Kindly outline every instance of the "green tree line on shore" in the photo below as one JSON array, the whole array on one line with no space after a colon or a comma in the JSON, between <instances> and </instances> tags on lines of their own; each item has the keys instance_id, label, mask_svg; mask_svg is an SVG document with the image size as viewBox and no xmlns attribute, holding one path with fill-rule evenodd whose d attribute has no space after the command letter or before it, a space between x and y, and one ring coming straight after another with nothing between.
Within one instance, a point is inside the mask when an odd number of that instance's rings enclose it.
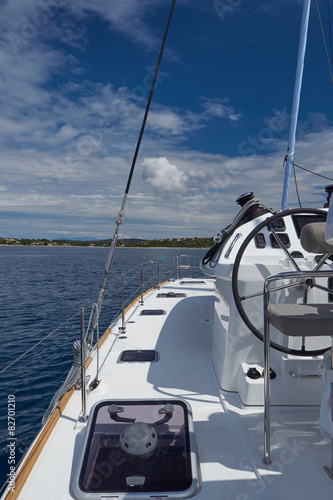
<instances>
[{"instance_id":1,"label":"green tree line on shore","mask_svg":"<svg viewBox=\"0 0 333 500\"><path fill-rule=\"evenodd\" d=\"M214 243L213 238L205 237L196 237L192 238L180 238L158 239L151 240L145 239L124 239L118 241L118 247L173 247L204 248L211 247ZM4 245L15 246L19 245L30 246L59 246L102 247L107 247L111 245L111 240L89 240L85 241L73 240L52 240L46 239L12 238L0 237L0 245Z\"/></svg>"}]
</instances>

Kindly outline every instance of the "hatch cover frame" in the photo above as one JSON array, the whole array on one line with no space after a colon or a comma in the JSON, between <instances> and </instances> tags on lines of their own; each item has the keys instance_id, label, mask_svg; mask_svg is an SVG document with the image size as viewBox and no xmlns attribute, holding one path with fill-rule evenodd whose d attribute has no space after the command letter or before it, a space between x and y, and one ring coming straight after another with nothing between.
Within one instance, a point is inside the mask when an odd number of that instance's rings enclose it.
<instances>
[{"instance_id":1,"label":"hatch cover frame","mask_svg":"<svg viewBox=\"0 0 333 500\"><path fill-rule=\"evenodd\" d=\"M198 464L194 440L194 430L191 406L186 401L179 398L171 398L167 399L129 399L113 400L109 399L100 401L94 404L90 412L83 441L82 438L77 441L77 445L80 450L80 455L75 473L73 477L73 491L77 500L99 500L103 498L116 498L120 500L145 500L156 498L185 499L193 496L199 486ZM131 423L134 419L127 418L126 407L132 416L136 414L136 407L145 409L143 418L147 420L147 413L153 409L154 415L153 422L149 422L158 432L161 425L162 442L161 449L170 450L169 445L163 448L163 433L173 428L172 420L173 414L168 413L170 406L176 409L175 418L179 427L179 437L184 441L184 450L180 456L186 455L186 464L183 469L191 472L186 481L186 489L176 490L155 491L148 488L147 491L138 491L141 485L137 481L137 491L113 491L111 487L109 490L89 491L81 489L85 477L94 475L97 462L97 456L102 448L95 450L95 437L100 435L100 429L96 430L96 422L99 417L99 412L102 408L103 415L108 411L110 415L110 423L114 429L117 425L120 430ZM103 426L102 433L107 425L108 419L102 416L99 425ZM115 453L116 448L110 448L110 455ZM90 461L93 455L93 469ZM77 459L78 449L74 454ZM115 471L110 469L110 475ZM178 419L183 415L184 420ZM150 471L150 464L146 470ZM114 438L118 437L116 432ZM108 410L111 406L112 411ZM130 477L126 479L134 479Z\"/></svg>"},{"instance_id":2,"label":"hatch cover frame","mask_svg":"<svg viewBox=\"0 0 333 500\"><path fill-rule=\"evenodd\" d=\"M144 363L157 362L159 359L159 352L155 350L146 349L138 350L126 350L122 351L119 357L118 362L123 363ZM135 359L135 355L137 355L137 359ZM123 359L126 358L128 359Z\"/></svg>"}]
</instances>

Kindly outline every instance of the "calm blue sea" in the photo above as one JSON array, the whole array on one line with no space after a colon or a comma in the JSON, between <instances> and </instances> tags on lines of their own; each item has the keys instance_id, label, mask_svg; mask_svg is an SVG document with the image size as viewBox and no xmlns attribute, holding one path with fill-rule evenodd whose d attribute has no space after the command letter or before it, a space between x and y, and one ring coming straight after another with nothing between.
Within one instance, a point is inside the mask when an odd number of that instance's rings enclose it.
<instances>
[{"instance_id":1,"label":"calm blue sea","mask_svg":"<svg viewBox=\"0 0 333 500\"><path fill-rule=\"evenodd\" d=\"M44 247L0 247L0 321L1 333L0 370L16 359L80 310L82 306L91 306L97 299L104 276L104 272L108 248ZM15 458L17 464L41 426L41 419L53 395L64 380L73 360L72 343L80 337L80 314L76 314L72 320L0 375L0 486L6 481L9 470L8 459L8 396L12 402L15 396L15 434L16 441ZM161 281L172 278L172 267L177 255L188 254L193 267L192 276L202 276L198 267L205 250L117 248L100 319L100 333L105 330L120 311L120 274L125 272L125 301L132 302L140 293L140 264L143 264L145 290L157 284L157 262L159 262ZM88 320L89 313L88 308L84 316Z\"/></svg>"}]
</instances>

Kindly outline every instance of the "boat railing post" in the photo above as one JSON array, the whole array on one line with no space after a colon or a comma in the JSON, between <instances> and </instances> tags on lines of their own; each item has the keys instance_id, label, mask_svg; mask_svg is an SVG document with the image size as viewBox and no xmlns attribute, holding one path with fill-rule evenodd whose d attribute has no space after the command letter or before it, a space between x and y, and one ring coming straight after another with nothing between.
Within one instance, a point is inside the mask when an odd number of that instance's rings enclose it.
<instances>
[{"instance_id":1,"label":"boat railing post","mask_svg":"<svg viewBox=\"0 0 333 500\"><path fill-rule=\"evenodd\" d=\"M140 305L144 305L143 292L143 269L142 264L140 264L140 268L141 282L141 299L139 303Z\"/></svg>"},{"instance_id":2,"label":"boat railing post","mask_svg":"<svg viewBox=\"0 0 333 500\"><path fill-rule=\"evenodd\" d=\"M172 261L172 265L173 279L173 283L175 280L175 259L173 255Z\"/></svg>"},{"instance_id":3,"label":"boat railing post","mask_svg":"<svg viewBox=\"0 0 333 500\"><path fill-rule=\"evenodd\" d=\"M85 344L86 346L85 338L84 315L84 309L82 306L81 311L81 391L82 409L82 413L80 421L84 422L87 420L86 407L86 353Z\"/></svg>"},{"instance_id":4,"label":"boat railing post","mask_svg":"<svg viewBox=\"0 0 333 500\"><path fill-rule=\"evenodd\" d=\"M329 476L331 480L332 479L333 481L333 436L331 439L331 464ZM332 351L331 366L331 370L333 370L333 335L332 337ZM332 423L333 421L333 405L332 407Z\"/></svg>"},{"instance_id":5,"label":"boat railing post","mask_svg":"<svg viewBox=\"0 0 333 500\"><path fill-rule=\"evenodd\" d=\"M333 480L333 438L331 438L331 465L329 469L328 474L331 480ZM332 422L333 420L333 414L332 416Z\"/></svg>"},{"instance_id":6,"label":"boat railing post","mask_svg":"<svg viewBox=\"0 0 333 500\"><path fill-rule=\"evenodd\" d=\"M264 287L264 454L263 463L267 465L271 465L270 450L270 330L269 307L269 291L270 281L266 279Z\"/></svg>"},{"instance_id":7,"label":"boat railing post","mask_svg":"<svg viewBox=\"0 0 333 500\"><path fill-rule=\"evenodd\" d=\"M96 309L96 328L97 336L96 340L97 348L97 370L96 379L98 379L99 371L99 367L100 363L99 354L99 317L98 304L96 303L95 302L94 306Z\"/></svg>"},{"instance_id":8,"label":"boat railing post","mask_svg":"<svg viewBox=\"0 0 333 500\"><path fill-rule=\"evenodd\" d=\"M159 291L160 287L160 270L159 261L157 261L157 279L158 283L157 288Z\"/></svg>"},{"instance_id":9,"label":"boat railing post","mask_svg":"<svg viewBox=\"0 0 333 500\"><path fill-rule=\"evenodd\" d=\"M124 294L124 275L125 274L121 273L121 293L122 311L122 325L119 329L121 333L125 333L126 332L125 319L125 313Z\"/></svg>"},{"instance_id":10,"label":"boat railing post","mask_svg":"<svg viewBox=\"0 0 333 500\"><path fill-rule=\"evenodd\" d=\"M176 256L177 262L177 281L179 278L179 257L178 255Z\"/></svg>"}]
</instances>

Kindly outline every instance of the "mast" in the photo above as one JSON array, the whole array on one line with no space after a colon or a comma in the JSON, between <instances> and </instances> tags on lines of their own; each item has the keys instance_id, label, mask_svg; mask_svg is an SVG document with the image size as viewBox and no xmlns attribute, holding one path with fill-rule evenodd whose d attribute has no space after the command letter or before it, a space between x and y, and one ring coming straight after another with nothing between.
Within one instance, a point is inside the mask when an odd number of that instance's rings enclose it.
<instances>
[{"instance_id":1,"label":"mast","mask_svg":"<svg viewBox=\"0 0 333 500\"><path fill-rule=\"evenodd\" d=\"M294 150L299 107L301 89L303 73L305 55L307 39L309 16L311 0L304 0L302 19L299 44L298 56L294 89L293 101L289 136L286 160L284 181L281 210L285 210L287 206L287 203L289 188L291 174L294 158Z\"/></svg>"}]
</instances>

